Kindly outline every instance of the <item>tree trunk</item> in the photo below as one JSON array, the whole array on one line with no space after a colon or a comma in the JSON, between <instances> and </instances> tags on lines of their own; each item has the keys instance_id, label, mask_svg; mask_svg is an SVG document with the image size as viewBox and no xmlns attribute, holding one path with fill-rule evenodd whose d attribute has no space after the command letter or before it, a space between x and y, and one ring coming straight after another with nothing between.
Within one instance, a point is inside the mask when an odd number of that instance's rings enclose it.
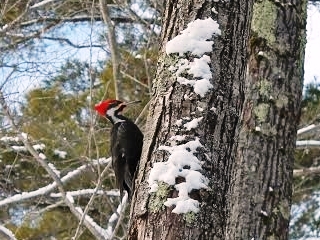
<instances>
[{"instance_id":1,"label":"tree trunk","mask_svg":"<svg viewBox=\"0 0 320 240\"><path fill-rule=\"evenodd\" d=\"M245 91L245 102L241 120L241 126L235 164L233 168L229 202L230 214L228 221L226 239L288 239L288 229L289 223L293 180L292 175L297 126L299 119L303 80L303 68L307 1L297 1L285 3L263 0L255 3L252 24L252 31L250 41L250 53L248 65L248 74Z\"/></svg>"},{"instance_id":2,"label":"tree trunk","mask_svg":"<svg viewBox=\"0 0 320 240\"><path fill-rule=\"evenodd\" d=\"M181 0L176 1L166 0L162 32L162 46L158 64L157 76L153 84L154 91L147 123L142 156L136 182L135 193L132 200L131 213L131 223L128 239L225 239L225 229L227 218L226 206L229 183L231 178L230 173L234 160L234 151L237 146L238 131L244 98L244 87L246 72L247 41L249 33L253 0L219 1L199 0L201 1ZM207 53L210 57L211 82L212 86L211 91L205 95L195 93L195 88L177 82L177 73L169 70L171 65L179 63L182 57L175 54L166 54L166 43L180 33L188 24L196 19L206 19L213 18L219 23L221 35L213 38L214 42L211 52ZM203 175L203 181L207 187L196 188L188 192L189 200L200 203L199 210L190 211L180 214L172 212L177 205L166 207L168 198L176 198L180 193L178 187L179 183L187 182L186 178L180 176L175 179L175 183L171 184L158 182L157 191L149 193L150 172L157 162L166 162L174 155L171 151L175 145L188 146L184 148L203 163L198 173ZM196 57L192 53L184 54L184 58L191 61ZM191 120L200 121L196 128L188 127ZM193 167L187 166L182 166L181 171ZM186 74L185 78L191 79L190 75ZM191 146L199 140L195 148Z\"/></svg>"}]
</instances>

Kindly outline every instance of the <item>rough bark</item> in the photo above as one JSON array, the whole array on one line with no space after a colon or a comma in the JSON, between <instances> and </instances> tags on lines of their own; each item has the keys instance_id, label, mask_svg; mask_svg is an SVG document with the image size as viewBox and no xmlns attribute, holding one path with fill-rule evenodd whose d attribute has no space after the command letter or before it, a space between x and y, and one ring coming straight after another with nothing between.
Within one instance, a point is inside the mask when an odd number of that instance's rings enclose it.
<instances>
[{"instance_id":1,"label":"rough bark","mask_svg":"<svg viewBox=\"0 0 320 240\"><path fill-rule=\"evenodd\" d=\"M252 24L252 32L250 40L250 53L248 67L248 77L246 83L244 108L241 120L241 128L235 162L233 169L229 203L230 215L228 222L226 239L288 239L288 235L293 177L293 165L297 126L299 119L303 80L303 68L306 16L306 9L307 1L275 1L263 0L255 3Z\"/></svg>"},{"instance_id":2,"label":"rough bark","mask_svg":"<svg viewBox=\"0 0 320 240\"><path fill-rule=\"evenodd\" d=\"M238 128L244 100L244 85L246 70L247 41L249 36L252 6L252 0L223 1L193 0L176 1L169 0L165 2L165 8L162 32L162 52L158 62L157 76L153 84L154 91L147 122L143 151L131 208L131 223L128 239L224 239L226 222L226 211L227 195L230 178L229 172L234 160L233 153L237 143ZM204 147L197 157L204 162L203 168L210 181L208 190L197 191L189 195L201 202L200 212L196 216L188 215L179 215L171 212L172 208L167 208L163 205L155 210L155 199L148 193L149 187L147 182L150 170L154 163L167 160L168 154L158 150L159 146L166 145L171 136L175 136L179 131L174 126L175 121L190 116L203 117L202 124L191 133L199 138ZM198 18L204 19L209 17L218 21L222 34L214 40L215 44L210 55L211 61L210 65L213 73L212 83L214 87L210 93L204 98L197 96L190 87L178 84L175 78L168 69L172 57L165 55L165 47L166 42L176 36L181 30L185 29L188 23ZM177 192L171 189L167 192L165 197L175 196ZM219 14L215 14L212 10L213 6ZM205 110L199 112L199 108Z\"/></svg>"}]
</instances>

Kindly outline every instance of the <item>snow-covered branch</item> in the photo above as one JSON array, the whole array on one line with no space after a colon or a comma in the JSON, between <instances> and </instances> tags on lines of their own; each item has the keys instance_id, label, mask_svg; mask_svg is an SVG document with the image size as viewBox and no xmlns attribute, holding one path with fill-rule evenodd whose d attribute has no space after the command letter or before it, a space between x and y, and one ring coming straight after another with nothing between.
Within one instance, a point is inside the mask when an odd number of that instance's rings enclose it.
<instances>
[{"instance_id":1,"label":"snow-covered branch","mask_svg":"<svg viewBox=\"0 0 320 240\"><path fill-rule=\"evenodd\" d=\"M127 191L126 193L122 199L121 203L118 206L116 212L113 213L109 219L108 224L107 230L110 232L112 232L111 239L114 237L117 230L119 226L121 221L121 217L123 216L123 213L125 209L128 198L128 196ZM117 222L115 225L114 223L117 221ZM113 228L114 224L115 226L113 230Z\"/></svg>"},{"instance_id":2,"label":"snow-covered branch","mask_svg":"<svg viewBox=\"0 0 320 240\"><path fill-rule=\"evenodd\" d=\"M12 240L16 240L15 236L14 235L11 230L10 230L2 225L0 225L0 236L1 236L6 239Z\"/></svg>"},{"instance_id":3,"label":"snow-covered branch","mask_svg":"<svg viewBox=\"0 0 320 240\"><path fill-rule=\"evenodd\" d=\"M53 183L38 189L34 191L21 193L22 194L17 194L7 198L0 201L0 206L4 206L5 205L27 200L37 197L49 194L55 190L57 186L57 182L53 182ZM111 162L111 158L107 159L103 158L101 159L92 161L92 165L83 165L72 171L68 172L65 176L60 179L61 183L64 184L68 183L69 181L80 175L93 165L101 164L102 165L106 165L110 163ZM80 191L70 192L68 193L72 196L74 196L88 194L90 194L90 190L82 190L84 191L78 190ZM53 193L49 195L51 196L49 197L62 197L62 193ZM114 194L114 192L109 192L109 194Z\"/></svg>"},{"instance_id":4,"label":"snow-covered branch","mask_svg":"<svg viewBox=\"0 0 320 240\"><path fill-rule=\"evenodd\" d=\"M16 124L8 106L6 102L2 91L0 91L0 104L2 108L4 114L7 118L12 128L17 134L20 141L22 141L25 147L35 160L38 163L42 166L53 180L61 195L64 202L69 208L72 213L80 220L84 219L83 222L87 229L98 239L108 239L108 234L99 226L88 216L83 217L83 212L81 208L74 205L73 197L67 193L64 189L63 183L60 178L57 174L48 164L45 158L40 155L34 148L31 144L29 140L21 133L19 128Z\"/></svg>"},{"instance_id":5,"label":"snow-covered branch","mask_svg":"<svg viewBox=\"0 0 320 240\"><path fill-rule=\"evenodd\" d=\"M320 128L320 124L316 125L317 124L312 124L308 126L302 128L297 131L297 135L299 136L303 134L309 133L310 131L314 131L313 132Z\"/></svg>"},{"instance_id":6,"label":"snow-covered branch","mask_svg":"<svg viewBox=\"0 0 320 240\"><path fill-rule=\"evenodd\" d=\"M299 177L309 175L320 174L320 166L316 166L318 167L313 167L301 169L295 169L293 172L293 176L295 177Z\"/></svg>"},{"instance_id":7,"label":"snow-covered branch","mask_svg":"<svg viewBox=\"0 0 320 240\"><path fill-rule=\"evenodd\" d=\"M300 140L296 141L296 146L298 149L301 148L305 148L309 147L307 148L314 147L320 147L320 141L316 140Z\"/></svg>"}]
</instances>

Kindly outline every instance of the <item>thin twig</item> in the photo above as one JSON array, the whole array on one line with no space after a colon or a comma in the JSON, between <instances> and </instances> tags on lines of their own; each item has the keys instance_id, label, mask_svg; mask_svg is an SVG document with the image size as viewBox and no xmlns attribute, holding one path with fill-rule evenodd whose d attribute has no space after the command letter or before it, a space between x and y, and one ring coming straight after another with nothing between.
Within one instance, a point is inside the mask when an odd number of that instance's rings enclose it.
<instances>
[{"instance_id":1,"label":"thin twig","mask_svg":"<svg viewBox=\"0 0 320 240\"><path fill-rule=\"evenodd\" d=\"M100 9L104 22L106 25L108 29L107 38L108 36L108 42L111 54L112 65L113 69L113 74L116 99L123 99L122 89L121 85L120 66L120 58L119 51L117 46L116 37L114 29L115 28L109 15L107 4L108 3L104 0L99 0Z\"/></svg>"}]
</instances>

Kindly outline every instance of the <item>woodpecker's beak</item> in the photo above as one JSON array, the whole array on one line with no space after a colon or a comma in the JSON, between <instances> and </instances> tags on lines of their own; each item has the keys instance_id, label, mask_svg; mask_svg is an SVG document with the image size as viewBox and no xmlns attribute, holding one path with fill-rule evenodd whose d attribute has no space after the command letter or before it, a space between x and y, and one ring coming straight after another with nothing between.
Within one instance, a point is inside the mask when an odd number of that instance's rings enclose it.
<instances>
[{"instance_id":1,"label":"woodpecker's beak","mask_svg":"<svg viewBox=\"0 0 320 240\"><path fill-rule=\"evenodd\" d=\"M137 100L135 101L134 101L123 103L125 106L133 105L134 104L142 102L140 101L142 100Z\"/></svg>"}]
</instances>

